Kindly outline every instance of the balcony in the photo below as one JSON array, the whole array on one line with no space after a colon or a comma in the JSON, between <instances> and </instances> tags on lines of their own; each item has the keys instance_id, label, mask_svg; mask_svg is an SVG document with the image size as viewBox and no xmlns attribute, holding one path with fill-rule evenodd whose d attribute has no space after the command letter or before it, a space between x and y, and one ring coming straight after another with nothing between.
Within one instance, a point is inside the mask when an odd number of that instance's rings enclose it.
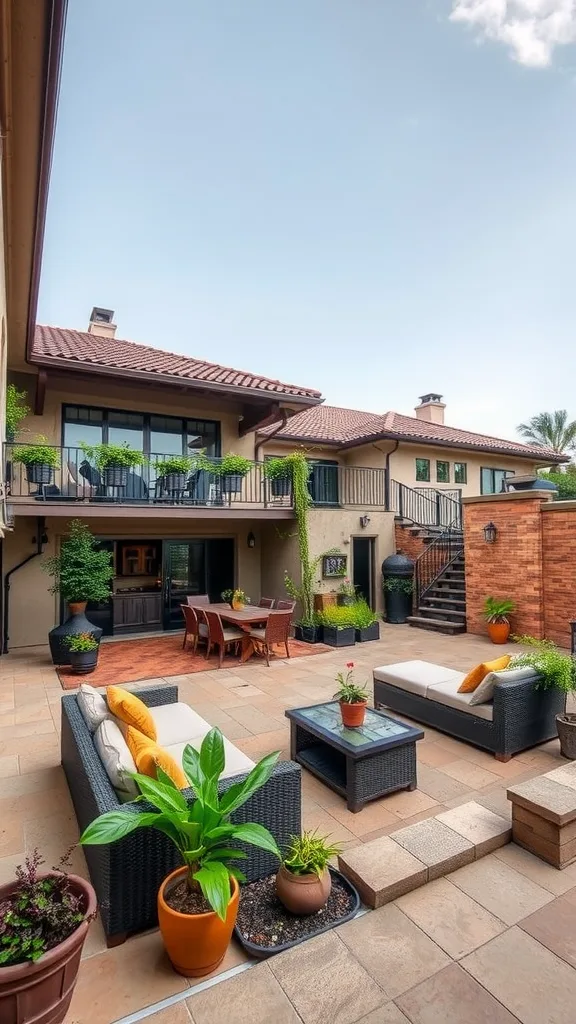
<instances>
[{"instance_id":1,"label":"balcony","mask_svg":"<svg viewBox=\"0 0 576 1024\"><path fill-rule=\"evenodd\" d=\"M141 514L175 518L221 518L233 516L241 518L293 518L293 501L290 481L283 479L267 480L262 462L253 462L246 476L226 476L200 469L181 476L160 477L152 464L169 456L150 454L145 465L122 471L99 471L80 448L50 446L58 453L57 467L53 468L41 464L25 465L18 460L18 449L30 445L4 444L6 495L15 515L37 515L41 514L62 515L79 514L86 516L109 514L134 518ZM352 507L386 509L385 470L333 465L311 465L309 486L313 507L326 508ZM213 459L217 466L221 460Z\"/></svg>"}]
</instances>

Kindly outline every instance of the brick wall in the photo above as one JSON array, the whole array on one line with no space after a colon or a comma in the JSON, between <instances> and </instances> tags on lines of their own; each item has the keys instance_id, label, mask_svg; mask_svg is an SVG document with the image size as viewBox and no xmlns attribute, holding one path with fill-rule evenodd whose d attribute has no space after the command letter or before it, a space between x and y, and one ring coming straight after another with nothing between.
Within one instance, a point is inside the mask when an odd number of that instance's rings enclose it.
<instances>
[{"instance_id":1,"label":"brick wall","mask_svg":"<svg viewBox=\"0 0 576 1024\"><path fill-rule=\"evenodd\" d=\"M570 620L576 619L576 506L574 502L557 503L550 511L543 507L542 514L544 625L545 635L559 645L565 647L570 647Z\"/></svg>"},{"instance_id":2,"label":"brick wall","mask_svg":"<svg viewBox=\"0 0 576 1024\"><path fill-rule=\"evenodd\" d=\"M464 504L464 528L467 614L467 630L472 633L485 634L487 629L481 608L486 597L511 598L517 603L517 611L511 618L512 632L529 634L541 638L544 634L544 612L541 496L524 497L528 492L516 492L487 498L467 500ZM496 542L491 544L485 542L483 528L488 522L494 522L498 532Z\"/></svg>"},{"instance_id":3,"label":"brick wall","mask_svg":"<svg viewBox=\"0 0 576 1024\"><path fill-rule=\"evenodd\" d=\"M405 555L415 561L423 551L426 545L420 536L414 536L410 529L404 528L396 522L395 527L395 533L396 551Z\"/></svg>"}]
</instances>

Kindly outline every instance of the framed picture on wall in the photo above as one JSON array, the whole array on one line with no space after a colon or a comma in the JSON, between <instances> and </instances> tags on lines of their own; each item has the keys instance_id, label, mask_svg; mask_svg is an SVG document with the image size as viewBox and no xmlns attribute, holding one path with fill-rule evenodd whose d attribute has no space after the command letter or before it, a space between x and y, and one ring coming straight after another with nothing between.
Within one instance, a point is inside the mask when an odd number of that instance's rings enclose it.
<instances>
[{"instance_id":1,"label":"framed picture on wall","mask_svg":"<svg viewBox=\"0 0 576 1024\"><path fill-rule=\"evenodd\" d=\"M347 573L347 555L343 554L327 554L322 557L322 577L326 579L342 577L346 577Z\"/></svg>"}]
</instances>

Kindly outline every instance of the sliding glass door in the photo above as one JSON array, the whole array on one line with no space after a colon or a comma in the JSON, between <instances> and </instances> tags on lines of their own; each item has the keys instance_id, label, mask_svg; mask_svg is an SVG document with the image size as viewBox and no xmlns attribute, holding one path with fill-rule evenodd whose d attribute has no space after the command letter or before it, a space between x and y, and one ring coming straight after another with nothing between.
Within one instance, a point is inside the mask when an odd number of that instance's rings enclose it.
<instances>
[{"instance_id":1,"label":"sliding glass door","mask_svg":"<svg viewBox=\"0 0 576 1024\"><path fill-rule=\"evenodd\" d=\"M183 619L180 605L186 602L187 595L208 594L211 601L220 601L222 590L234 587L234 541L230 538L216 538L204 540L165 540L163 544L163 561L164 629L182 629Z\"/></svg>"}]
</instances>

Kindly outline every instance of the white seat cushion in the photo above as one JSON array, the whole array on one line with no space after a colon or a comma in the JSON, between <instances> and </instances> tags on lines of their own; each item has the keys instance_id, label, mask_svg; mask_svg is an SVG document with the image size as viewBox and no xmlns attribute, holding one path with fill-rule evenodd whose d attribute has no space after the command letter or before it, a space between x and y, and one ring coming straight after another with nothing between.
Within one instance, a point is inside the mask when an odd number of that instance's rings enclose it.
<instances>
[{"instance_id":1,"label":"white seat cushion","mask_svg":"<svg viewBox=\"0 0 576 1024\"><path fill-rule=\"evenodd\" d=\"M493 699L495 685L500 681L508 680L513 682L531 678L535 678L536 674L533 668L529 666L515 668L510 668L494 672L490 672L472 693L470 702L472 706L482 704Z\"/></svg>"},{"instance_id":2,"label":"white seat cushion","mask_svg":"<svg viewBox=\"0 0 576 1024\"><path fill-rule=\"evenodd\" d=\"M252 628L249 635L257 638L263 641L265 640L265 628Z\"/></svg>"},{"instance_id":3,"label":"white seat cushion","mask_svg":"<svg viewBox=\"0 0 576 1024\"><path fill-rule=\"evenodd\" d=\"M189 706L181 701L156 707L151 707L150 711L157 731L157 743L165 748L172 744L183 743L195 736L204 736L211 728L209 724Z\"/></svg>"},{"instance_id":4,"label":"white seat cushion","mask_svg":"<svg viewBox=\"0 0 576 1024\"><path fill-rule=\"evenodd\" d=\"M413 660L375 668L373 674L375 680L386 682L399 688L426 697L428 686L458 679L458 687L464 677L464 673L423 661L419 660Z\"/></svg>"},{"instance_id":5,"label":"white seat cushion","mask_svg":"<svg viewBox=\"0 0 576 1024\"><path fill-rule=\"evenodd\" d=\"M221 778L227 778L240 773L249 772L254 766L254 762L250 759L243 752L239 750L228 740L224 737L225 759L225 766ZM202 734L187 740L187 741L164 746L164 748L174 759L181 766L182 764L182 757L185 747L189 742L195 749L199 750L203 739L206 733ZM206 732L210 730L210 726L206 725Z\"/></svg>"},{"instance_id":6,"label":"white seat cushion","mask_svg":"<svg viewBox=\"0 0 576 1024\"><path fill-rule=\"evenodd\" d=\"M223 628L223 633L225 641L239 640L247 634L243 631L233 627Z\"/></svg>"},{"instance_id":7,"label":"white seat cushion","mask_svg":"<svg viewBox=\"0 0 576 1024\"><path fill-rule=\"evenodd\" d=\"M489 721L493 720L493 705L489 703L471 705L471 700L475 693L458 693L458 688L464 676L463 672L457 674L458 678L430 685L427 691L427 699L452 707L460 711L471 714Z\"/></svg>"}]
</instances>

